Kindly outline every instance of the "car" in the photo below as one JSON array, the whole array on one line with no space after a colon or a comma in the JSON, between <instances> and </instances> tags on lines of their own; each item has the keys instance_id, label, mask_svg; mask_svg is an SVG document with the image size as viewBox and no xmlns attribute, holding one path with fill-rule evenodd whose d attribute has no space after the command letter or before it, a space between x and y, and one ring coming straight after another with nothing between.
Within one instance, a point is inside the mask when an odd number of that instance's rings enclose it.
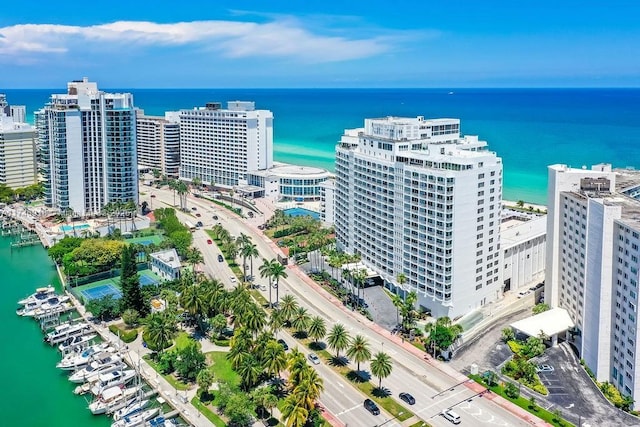
<instances>
[{"instance_id":1,"label":"car","mask_svg":"<svg viewBox=\"0 0 640 427\"><path fill-rule=\"evenodd\" d=\"M289 348L288 344L282 339L278 339L277 342L282 346L285 351L287 351Z\"/></svg>"},{"instance_id":2,"label":"car","mask_svg":"<svg viewBox=\"0 0 640 427\"><path fill-rule=\"evenodd\" d=\"M461 419L459 415L455 412L450 409L446 410L442 412L443 417L449 421L454 424L459 424L461 423Z\"/></svg>"},{"instance_id":3,"label":"car","mask_svg":"<svg viewBox=\"0 0 640 427\"><path fill-rule=\"evenodd\" d=\"M213 242L211 239L208 239L207 242L207 244L211 245Z\"/></svg>"},{"instance_id":4,"label":"car","mask_svg":"<svg viewBox=\"0 0 640 427\"><path fill-rule=\"evenodd\" d=\"M399 394L400 399L410 405L414 405L415 403L415 399L411 394L404 392L403 392Z\"/></svg>"},{"instance_id":5,"label":"car","mask_svg":"<svg viewBox=\"0 0 640 427\"><path fill-rule=\"evenodd\" d=\"M541 373L545 372L547 373L554 372L554 367L550 365L546 364L541 364L536 367L536 372Z\"/></svg>"},{"instance_id":6,"label":"car","mask_svg":"<svg viewBox=\"0 0 640 427\"><path fill-rule=\"evenodd\" d=\"M218 216L217 215L213 215L212 219L213 217L213 220L218 220Z\"/></svg>"},{"instance_id":7,"label":"car","mask_svg":"<svg viewBox=\"0 0 640 427\"><path fill-rule=\"evenodd\" d=\"M196 224L197 227L203 227L203 223L200 221L199 220Z\"/></svg>"},{"instance_id":8,"label":"car","mask_svg":"<svg viewBox=\"0 0 640 427\"><path fill-rule=\"evenodd\" d=\"M535 291L544 287L544 283L539 283L534 286L528 289L531 291Z\"/></svg>"},{"instance_id":9,"label":"car","mask_svg":"<svg viewBox=\"0 0 640 427\"><path fill-rule=\"evenodd\" d=\"M531 291L529 290L523 290L518 293L518 298L522 298L530 294Z\"/></svg>"},{"instance_id":10,"label":"car","mask_svg":"<svg viewBox=\"0 0 640 427\"><path fill-rule=\"evenodd\" d=\"M259 285L259 289L262 291L266 291L267 289L267 287L266 286L262 284L263 285Z\"/></svg>"},{"instance_id":11,"label":"car","mask_svg":"<svg viewBox=\"0 0 640 427\"><path fill-rule=\"evenodd\" d=\"M308 359L315 365L316 365L320 364L320 360L318 356L314 353L310 353L308 356Z\"/></svg>"},{"instance_id":12,"label":"car","mask_svg":"<svg viewBox=\"0 0 640 427\"><path fill-rule=\"evenodd\" d=\"M197 217L201 217L201 214L200 213L196 213L195 216Z\"/></svg>"},{"instance_id":13,"label":"car","mask_svg":"<svg viewBox=\"0 0 640 427\"><path fill-rule=\"evenodd\" d=\"M191 210L196 211L197 209L195 206L191 208Z\"/></svg>"},{"instance_id":14,"label":"car","mask_svg":"<svg viewBox=\"0 0 640 427\"><path fill-rule=\"evenodd\" d=\"M378 407L375 402L374 402L370 399L365 399L364 402L364 406L371 414L376 416L380 414L380 411Z\"/></svg>"},{"instance_id":15,"label":"car","mask_svg":"<svg viewBox=\"0 0 640 427\"><path fill-rule=\"evenodd\" d=\"M218 258L217 256L219 262L223 262L224 260L223 256L220 254L218 254Z\"/></svg>"},{"instance_id":16,"label":"car","mask_svg":"<svg viewBox=\"0 0 640 427\"><path fill-rule=\"evenodd\" d=\"M156 198L156 195L155 194L151 194L150 197L152 198Z\"/></svg>"},{"instance_id":17,"label":"car","mask_svg":"<svg viewBox=\"0 0 640 427\"><path fill-rule=\"evenodd\" d=\"M236 276L230 276L230 280L232 283L236 283L237 281L237 280Z\"/></svg>"}]
</instances>

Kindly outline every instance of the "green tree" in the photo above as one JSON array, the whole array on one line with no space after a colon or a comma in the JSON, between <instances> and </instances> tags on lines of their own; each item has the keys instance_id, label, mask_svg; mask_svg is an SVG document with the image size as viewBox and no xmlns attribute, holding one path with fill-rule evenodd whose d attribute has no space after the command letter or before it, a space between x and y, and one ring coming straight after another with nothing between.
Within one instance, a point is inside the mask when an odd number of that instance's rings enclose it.
<instances>
[{"instance_id":1,"label":"green tree","mask_svg":"<svg viewBox=\"0 0 640 427\"><path fill-rule=\"evenodd\" d=\"M357 363L357 371L360 371L360 363L367 361L371 358L371 353L370 349L369 344L365 337L361 335L356 335L352 341L350 346L347 351L347 356Z\"/></svg>"},{"instance_id":2,"label":"green tree","mask_svg":"<svg viewBox=\"0 0 640 427\"><path fill-rule=\"evenodd\" d=\"M519 397L520 393L519 387L515 385L515 384L511 382L507 382L504 391L507 396L512 399L515 399Z\"/></svg>"},{"instance_id":3,"label":"green tree","mask_svg":"<svg viewBox=\"0 0 640 427\"><path fill-rule=\"evenodd\" d=\"M251 424L252 419L255 415L255 405L246 393L233 393L226 403L224 410L224 415L229 419L229 425L238 426L247 426Z\"/></svg>"},{"instance_id":4,"label":"green tree","mask_svg":"<svg viewBox=\"0 0 640 427\"><path fill-rule=\"evenodd\" d=\"M248 391L257 384L258 379L263 372L262 367L260 363L257 358L252 355L250 355L243 360L238 367L237 372L241 379L242 388L246 391Z\"/></svg>"},{"instance_id":5,"label":"green tree","mask_svg":"<svg viewBox=\"0 0 640 427\"><path fill-rule=\"evenodd\" d=\"M298 307L293 316L291 320L291 324L297 334L301 334L307 331L311 321L311 319L306 308L302 307Z\"/></svg>"},{"instance_id":6,"label":"green tree","mask_svg":"<svg viewBox=\"0 0 640 427\"><path fill-rule=\"evenodd\" d=\"M502 332L502 340L505 342L511 341L515 339L515 333L511 327L507 327L503 329L502 328L501 334Z\"/></svg>"},{"instance_id":7,"label":"green tree","mask_svg":"<svg viewBox=\"0 0 640 427\"><path fill-rule=\"evenodd\" d=\"M290 322L295 313L298 308L298 303L293 295L285 295L280 303L279 308L282 314L283 318L285 322Z\"/></svg>"},{"instance_id":8,"label":"green tree","mask_svg":"<svg viewBox=\"0 0 640 427\"><path fill-rule=\"evenodd\" d=\"M205 368L198 372L196 378L196 382L200 389L200 393L207 393L212 385L215 379L213 373L209 369Z\"/></svg>"},{"instance_id":9,"label":"green tree","mask_svg":"<svg viewBox=\"0 0 640 427\"><path fill-rule=\"evenodd\" d=\"M523 350L525 357L529 359L530 358L539 356L543 354L546 347L541 339L537 337L529 337L526 341Z\"/></svg>"},{"instance_id":10,"label":"green tree","mask_svg":"<svg viewBox=\"0 0 640 427\"><path fill-rule=\"evenodd\" d=\"M86 305L86 310L90 312L95 318L98 318L104 321L114 318L118 316L120 312L119 304L118 300L114 299L112 295L106 295L100 298L90 300Z\"/></svg>"},{"instance_id":11,"label":"green tree","mask_svg":"<svg viewBox=\"0 0 640 427\"><path fill-rule=\"evenodd\" d=\"M185 347L177 350L178 356L176 363L176 370L183 379L187 381L194 381L199 372L206 367L206 360L205 356L201 351L196 341L191 340Z\"/></svg>"},{"instance_id":12,"label":"green tree","mask_svg":"<svg viewBox=\"0 0 640 427\"><path fill-rule=\"evenodd\" d=\"M548 304L544 303L539 303L534 306L532 310L533 314L539 314L543 312L547 311L551 308L550 307Z\"/></svg>"},{"instance_id":13,"label":"green tree","mask_svg":"<svg viewBox=\"0 0 640 427\"><path fill-rule=\"evenodd\" d=\"M270 375L275 376L279 376L280 372L286 368L287 364L287 359L286 354L283 347L277 341L272 341L267 344L264 355L263 362L263 367L266 372Z\"/></svg>"},{"instance_id":14,"label":"green tree","mask_svg":"<svg viewBox=\"0 0 640 427\"><path fill-rule=\"evenodd\" d=\"M292 394L286 398L283 403L281 412L283 417L285 421L285 427L302 427L306 424L309 412L306 408L301 405L296 396Z\"/></svg>"},{"instance_id":15,"label":"green tree","mask_svg":"<svg viewBox=\"0 0 640 427\"><path fill-rule=\"evenodd\" d=\"M347 349L349 347L350 339L348 332L342 324L335 324L332 328L327 338L327 343L330 348L336 351L336 359L340 358L340 351Z\"/></svg>"},{"instance_id":16,"label":"green tree","mask_svg":"<svg viewBox=\"0 0 640 427\"><path fill-rule=\"evenodd\" d=\"M313 339L316 344L322 339L324 338L327 332L326 323L323 318L319 316L316 316L312 318L308 328L308 336Z\"/></svg>"},{"instance_id":17,"label":"green tree","mask_svg":"<svg viewBox=\"0 0 640 427\"><path fill-rule=\"evenodd\" d=\"M273 281L273 285L276 290L276 304L279 300L279 285L280 279L285 279L288 277L285 266L284 267L281 263L274 259L270 264L271 265L270 270L270 275Z\"/></svg>"},{"instance_id":18,"label":"green tree","mask_svg":"<svg viewBox=\"0 0 640 427\"><path fill-rule=\"evenodd\" d=\"M218 314L209 319L209 325L212 334L212 338L218 338L224 329L227 325L226 317L222 314Z\"/></svg>"},{"instance_id":19,"label":"green tree","mask_svg":"<svg viewBox=\"0 0 640 427\"><path fill-rule=\"evenodd\" d=\"M379 384L378 388L381 388L381 383L382 379L387 378L391 374L392 370L392 362L390 357L386 353L382 352L377 352L374 356L370 363L371 373L379 379Z\"/></svg>"},{"instance_id":20,"label":"green tree","mask_svg":"<svg viewBox=\"0 0 640 427\"><path fill-rule=\"evenodd\" d=\"M137 326L139 319L139 314L136 310L132 309L128 309L122 312L122 319L125 324L129 327L132 327Z\"/></svg>"},{"instance_id":21,"label":"green tree","mask_svg":"<svg viewBox=\"0 0 640 427\"><path fill-rule=\"evenodd\" d=\"M143 316L147 315L149 311L147 304L145 304L139 284L139 277L137 273L136 256L135 248L131 245L127 245L123 247L121 259L121 280L122 296L121 302L123 310L130 309L134 309Z\"/></svg>"},{"instance_id":22,"label":"green tree","mask_svg":"<svg viewBox=\"0 0 640 427\"><path fill-rule=\"evenodd\" d=\"M176 328L175 322L173 318L165 312L157 312L149 315L145 320L145 338L152 349L155 349L160 352L167 348L172 341Z\"/></svg>"},{"instance_id":23,"label":"green tree","mask_svg":"<svg viewBox=\"0 0 640 427\"><path fill-rule=\"evenodd\" d=\"M262 278L268 278L269 298L269 307L273 307L272 298L272 285L271 266L271 262L265 258L262 259L262 264L259 268L260 276Z\"/></svg>"}]
</instances>

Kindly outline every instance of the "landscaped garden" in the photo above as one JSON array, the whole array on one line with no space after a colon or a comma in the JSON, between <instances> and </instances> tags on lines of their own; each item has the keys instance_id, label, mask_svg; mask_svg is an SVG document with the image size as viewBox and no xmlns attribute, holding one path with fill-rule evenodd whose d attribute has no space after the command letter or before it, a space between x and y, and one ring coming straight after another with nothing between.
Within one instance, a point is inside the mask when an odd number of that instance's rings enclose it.
<instances>
[{"instance_id":1,"label":"landscaped garden","mask_svg":"<svg viewBox=\"0 0 640 427\"><path fill-rule=\"evenodd\" d=\"M511 328L505 328L502 332L503 338L513 353L513 358L507 362L502 369L503 374L519 382L529 388L543 395L547 395L548 391L537 375L537 367L529 359L542 355L546 347L544 343L543 337L529 337L525 340L517 340L513 331Z\"/></svg>"}]
</instances>

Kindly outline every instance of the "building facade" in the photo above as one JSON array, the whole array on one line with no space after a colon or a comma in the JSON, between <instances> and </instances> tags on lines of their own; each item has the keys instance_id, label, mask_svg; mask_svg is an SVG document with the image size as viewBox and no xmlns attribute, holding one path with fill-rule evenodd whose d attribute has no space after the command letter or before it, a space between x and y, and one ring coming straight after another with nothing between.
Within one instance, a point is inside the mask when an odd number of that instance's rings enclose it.
<instances>
[{"instance_id":1,"label":"building facade","mask_svg":"<svg viewBox=\"0 0 640 427\"><path fill-rule=\"evenodd\" d=\"M514 211L512 215L504 216L505 211L503 211L503 219L501 229L501 249L503 253L503 263L504 267L503 276L504 290L516 291L544 281L545 277L546 247L546 228L547 222L546 215L520 215Z\"/></svg>"},{"instance_id":2,"label":"building facade","mask_svg":"<svg viewBox=\"0 0 640 427\"><path fill-rule=\"evenodd\" d=\"M545 299L551 306L565 308L575 323L575 329L570 332L570 339L598 381L609 381L624 395L628 395L637 401L640 396L639 354L637 317L640 245L640 204L636 191L640 186L640 173L629 171L614 171L609 164L594 165L590 170L569 168L565 165L549 166L548 212L547 235L548 242Z\"/></svg>"},{"instance_id":3,"label":"building facade","mask_svg":"<svg viewBox=\"0 0 640 427\"><path fill-rule=\"evenodd\" d=\"M137 153L138 165L146 167L152 170L158 170L161 174L173 179L179 178L180 156L180 134L179 113L175 112L167 112L164 117L154 116L146 116L142 110L138 110L136 117L136 127Z\"/></svg>"},{"instance_id":4,"label":"building facade","mask_svg":"<svg viewBox=\"0 0 640 427\"><path fill-rule=\"evenodd\" d=\"M38 129L42 167L45 183L45 205L79 216L99 215L108 202L131 202L138 204L138 183L136 145L136 114L131 93L115 94L99 91L96 84L85 79L68 83L66 94L53 94L48 104L36 113L36 125Z\"/></svg>"},{"instance_id":5,"label":"building facade","mask_svg":"<svg viewBox=\"0 0 640 427\"><path fill-rule=\"evenodd\" d=\"M275 163L272 167L266 170L252 171L247 174L247 181L249 185L260 187L264 189L264 196L279 201L315 201L320 200L321 184L327 180L331 175L327 170L315 167L301 166L282 163Z\"/></svg>"},{"instance_id":6,"label":"building facade","mask_svg":"<svg viewBox=\"0 0 640 427\"><path fill-rule=\"evenodd\" d=\"M326 226L332 226L335 222L335 213L334 209L335 203L335 179L331 178L323 182L320 186L321 206L320 213L320 217Z\"/></svg>"},{"instance_id":7,"label":"building facade","mask_svg":"<svg viewBox=\"0 0 640 427\"><path fill-rule=\"evenodd\" d=\"M346 131L336 149L335 221L337 245L346 252L360 254L363 263L378 273L388 287L399 292L417 291L419 305L431 311L433 315L455 318L500 298L502 291L502 276L500 242L500 216L502 196L502 161L496 154L487 150L487 143L470 136L461 137L458 119L389 118L365 119L365 128Z\"/></svg>"},{"instance_id":8,"label":"building facade","mask_svg":"<svg viewBox=\"0 0 640 427\"><path fill-rule=\"evenodd\" d=\"M18 123L12 118L0 113L0 184L4 184L13 189L30 186L37 183L37 173L36 147L37 133L36 129L32 126L22 122Z\"/></svg>"},{"instance_id":9,"label":"building facade","mask_svg":"<svg viewBox=\"0 0 640 427\"><path fill-rule=\"evenodd\" d=\"M20 123L25 123L27 122L26 113L26 106L22 105L10 105L10 115L14 120L15 122Z\"/></svg>"},{"instance_id":10,"label":"building facade","mask_svg":"<svg viewBox=\"0 0 640 427\"><path fill-rule=\"evenodd\" d=\"M187 180L192 180L197 177L205 184L230 188L247 181L247 172L267 169L273 166L273 114L267 110L256 110L253 102L232 101L228 103L227 109L222 109L220 103L209 103L204 107L180 111L180 178Z\"/></svg>"},{"instance_id":11,"label":"building facade","mask_svg":"<svg viewBox=\"0 0 640 427\"><path fill-rule=\"evenodd\" d=\"M151 271L166 280L175 280L180 278L181 264L180 259L175 249L171 248L163 251L155 252L150 254Z\"/></svg>"}]
</instances>

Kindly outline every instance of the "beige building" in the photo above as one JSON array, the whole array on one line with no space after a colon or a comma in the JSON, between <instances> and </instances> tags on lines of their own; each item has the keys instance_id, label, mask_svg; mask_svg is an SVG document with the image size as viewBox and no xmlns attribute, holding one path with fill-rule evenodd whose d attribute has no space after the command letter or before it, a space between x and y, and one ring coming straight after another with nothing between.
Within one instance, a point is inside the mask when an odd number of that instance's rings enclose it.
<instances>
[{"instance_id":1,"label":"beige building","mask_svg":"<svg viewBox=\"0 0 640 427\"><path fill-rule=\"evenodd\" d=\"M0 184L4 184L13 189L25 187L35 184L37 180L36 142L37 136L37 132L35 128L29 124L14 122L13 118L0 114Z\"/></svg>"}]
</instances>

